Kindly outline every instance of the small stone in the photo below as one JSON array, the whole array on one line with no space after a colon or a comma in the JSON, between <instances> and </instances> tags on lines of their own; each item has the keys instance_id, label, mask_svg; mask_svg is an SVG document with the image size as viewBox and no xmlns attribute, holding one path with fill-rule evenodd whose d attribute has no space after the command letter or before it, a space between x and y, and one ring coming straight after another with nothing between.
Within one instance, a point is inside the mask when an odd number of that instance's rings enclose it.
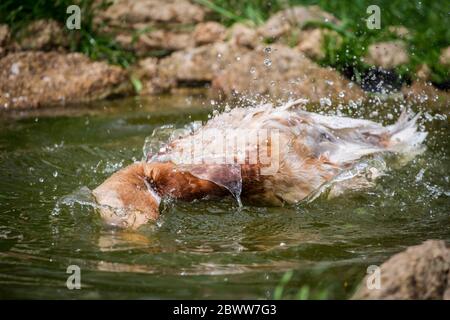
<instances>
[{"instance_id":1,"label":"small stone","mask_svg":"<svg viewBox=\"0 0 450 320\"><path fill-rule=\"evenodd\" d=\"M439 58L439 62L444 65L449 66L450 64L450 46L441 50L441 54Z\"/></svg>"},{"instance_id":2,"label":"small stone","mask_svg":"<svg viewBox=\"0 0 450 320\"><path fill-rule=\"evenodd\" d=\"M371 44L368 49L367 55L364 59L365 62L370 65L374 65L386 69L392 69L400 65L409 63L409 58L406 46L403 41L391 41L389 42L383 42Z\"/></svg>"}]
</instances>

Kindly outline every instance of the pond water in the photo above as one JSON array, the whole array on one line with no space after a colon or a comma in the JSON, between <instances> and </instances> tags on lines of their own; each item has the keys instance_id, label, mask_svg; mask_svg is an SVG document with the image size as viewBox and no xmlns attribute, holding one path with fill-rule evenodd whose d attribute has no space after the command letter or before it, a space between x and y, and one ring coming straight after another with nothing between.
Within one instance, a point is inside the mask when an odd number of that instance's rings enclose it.
<instances>
[{"instance_id":1,"label":"pond water","mask_svg":"<svg viewBox=\"0 0 450 320\"><path fill-rule=\"evenodd\" d=\"M144 141L157 127L166 124L182 126L193 120L207 120L211 110L209 98L178 96L147 99L128 99L98 102L79 106L47 109L43 111L2 115L0 122L0 298L81 298L85 299L114 298L152 299L157 298L253 298L258 299L273 298L283 276L292 270L292 277L284 287L282 298L349 298L365 274L368 266L380 264L393 254L427 239L450 239L450 132L447 107L426 112L421 121L429 134L426 141L428 150L401 168L388 164L388 170L373 189L348 194L331 200L321 197L308 204L278 208L245 206L240 209L231 198L220 201L202 201L191 203L165 203L160 221L135 231L118 230L104 225L90 204L89 192L118 169L142 158ZM394 104L369 106L348 109L343 111L391 124L399 113ZM81 270L81 290L68 290L66 285L68 265L78 265Z\"/></svg>"}]
</instances>

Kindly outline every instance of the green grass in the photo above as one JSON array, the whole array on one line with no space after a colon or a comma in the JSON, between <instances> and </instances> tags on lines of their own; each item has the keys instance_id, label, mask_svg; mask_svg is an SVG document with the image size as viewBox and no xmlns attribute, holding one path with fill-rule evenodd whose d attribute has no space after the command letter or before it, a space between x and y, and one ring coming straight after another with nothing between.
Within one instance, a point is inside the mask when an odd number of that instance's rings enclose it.
<instances>
[{"instance_id":1,"label":"green grass","mask_svg":"<svg viewBox=\"0 0 450 320\"><path fill-rule=\"evenodd\" d=\"M53 19L65 26L66 20L69 16L66 12L67 7L74 4L78 5L81 10L81 30L73 30L63 29L69 40L71 50L83 52L94 60L107 60L111 63L120 65L127 67L134 61L135 57L121 48L111 37L99 33L95 30L93 20L96 13L100 10L104 10L109 4L106 0L99 3L92 0L2 0L0 3L0 23L5 23L9 25L14 35L33 21L41 19Z\"/></svg>"},{"instance_id":2,"label":"green grass","mask_svg":"<svg viewBox=\"0 0 450 320\"><path fill-rule=\"evenodd\" d=\"M325 300L329 295L328 290L324 289L315 290L311 290L309 285L304 285L299 288L301 289L296 290L296 294L292 295L286 295L285 292L291 281L295 272L291 270L286 272L285 272L281 278L279 283L275 289L273 295L273 300L280 300L288 298L292 298L298 300Z\"/></svg>"}]
</instances>

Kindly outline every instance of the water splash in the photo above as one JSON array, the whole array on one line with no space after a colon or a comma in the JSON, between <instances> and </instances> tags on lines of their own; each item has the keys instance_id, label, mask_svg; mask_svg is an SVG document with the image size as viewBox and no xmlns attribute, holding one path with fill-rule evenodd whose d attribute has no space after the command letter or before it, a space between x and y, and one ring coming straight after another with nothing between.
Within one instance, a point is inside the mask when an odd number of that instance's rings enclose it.
<instances>
[{"instance_id":1,"label":"water splash","mask_svg":"<svg viewBox=\"0 0 450 320\"><path fill-rule=\"evenodd\" d=\"M62 207L74 208L75 205L78 204L82 206L86 206L94 208L99 208L99 206L96 202L92 192L88 187L84 186L67 195L62 197L57 201L53 210L51 214L53 216L59 216Z\"/></svg>"},{"instance_id":2,"label":"water splash","mask_svg":"<svg viewBox=\"0 0 450 320\"><path fill-rule=\"evenodd\" d=\"M301 202L311 203L320 196L324 195L330 198L338 196L347 191L354 190L360 190L373 187L376 179L384 175L388 168L383 156L381 154L371 158L362 160L350 168L342 171L329 181L326 182L320 186L317 190L312 193L305 199Z\"/></svg>"}]
</instances>

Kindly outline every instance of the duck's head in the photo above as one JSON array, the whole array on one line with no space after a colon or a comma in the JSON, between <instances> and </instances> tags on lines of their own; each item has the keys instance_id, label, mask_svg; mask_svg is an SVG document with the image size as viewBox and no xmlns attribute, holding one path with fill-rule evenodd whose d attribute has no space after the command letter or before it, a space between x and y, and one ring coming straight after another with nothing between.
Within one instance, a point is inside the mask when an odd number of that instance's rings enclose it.
<instances>
[{"instance_id":1,"label":"duck's head","mask_svg":"<svg viewBox=\"0 0 450 320\"><path fill-rule=\"evenodd\" d=\"M137 163L119 171L105 181L92 192L98 205L98 211L107 224L125 228L130 228L135 229L144 224L159 217L159 211L160 197L151 188L146 180L146 167L144 163Z\"/></svg>"}]
</instances>

